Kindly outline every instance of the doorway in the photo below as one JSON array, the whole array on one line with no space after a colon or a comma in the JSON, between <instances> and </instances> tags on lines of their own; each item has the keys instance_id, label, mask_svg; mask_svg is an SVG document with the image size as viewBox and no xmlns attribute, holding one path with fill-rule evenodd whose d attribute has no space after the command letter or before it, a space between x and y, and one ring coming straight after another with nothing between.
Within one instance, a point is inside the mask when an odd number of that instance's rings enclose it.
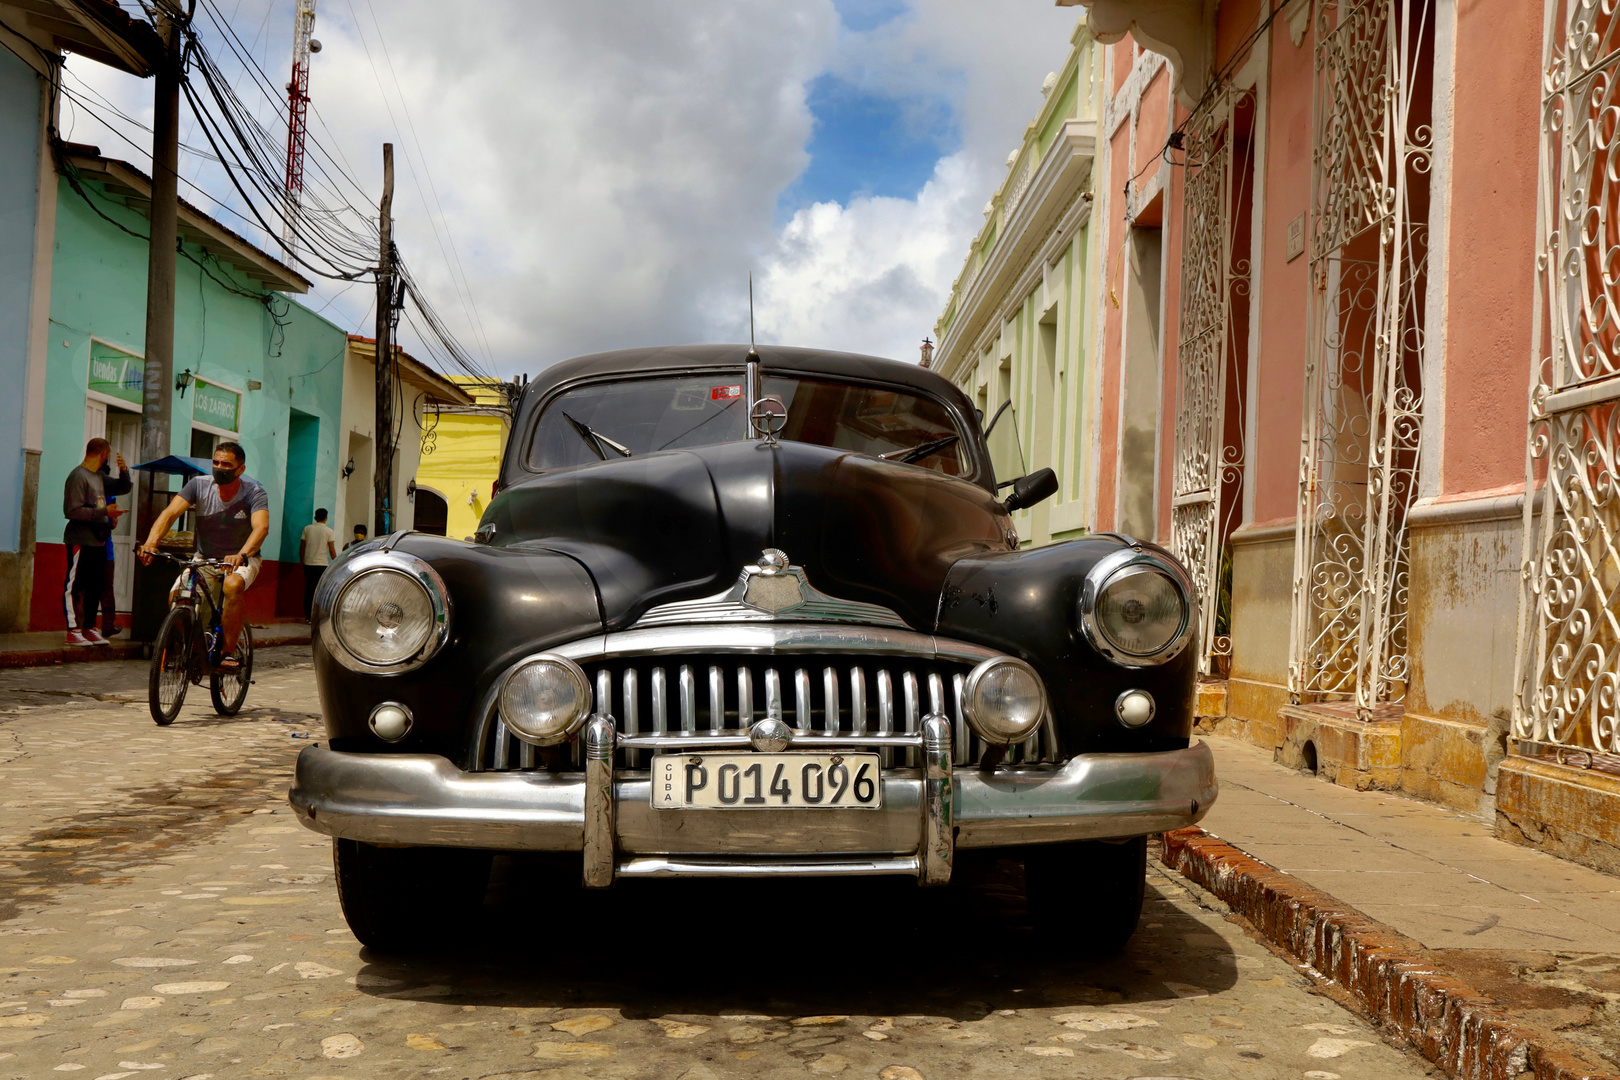
<instances>
[{"instance_id":1,"label":"doorway","mask_svg":"<svg viewBox=\"0 0 1620 1080\"><path fill-rule=\"evenodd\" d=\"M1162 231L1157 222L1162 212L1162 196L1140 214L1128 232L1129 283L1126 296L1124 378L1122 382L1120 468L1117 520L1122 531L1136 537L1158 537L1156 486L1160 417L1162 355L1160 307L1161 303Z\"/></svg>"},{"instance_id":2,"label":"doorway","mask_svg":"<svg viewBox=\"0 0 1620 1080\"><path fill-rule=\"evenodd\" d=\"M140 414L120 405L87 398L86 409L85 442L98 437L105 438L110 442L115 453L123 456L127 465L133 467L137 462L139 444ZM124 514L112 532L114 600L117 611L127 613L132 609L135 535L135 514ZM132 507L134 497L133 493L124 497L123 506ZM116 456L112 467L116 476Z\"/></svg>"},{"instance_id":3,"label":"doorway","mask_svg":"<svg viewBox=\"0 0 1620 1080\"><path fill-rule=\"evenodd\" d=\"M357 524L370 526L373 506L373 462L372 439L355 432L350 432L347 459L353 469L345 481L343 513L347 519L333 527L346 544Z\"/></svg>"},{"instance_id":4,"label":"doorway","mask_svg":"<svg viewBox=\"0 0 1620 1080\"><path fill-rule=\"evenodd\" d=\"M302 529L313 521L316 464L319 439L319 418L296 410L290 410L287 466L282 517L281 561L302 563L301 539Z\"/></svg>"},{"instance_id":5,"label":"doorway","mask_svg":"<svg viewBox=\"0 0 1620 1080\"><path fill-rule=\"evenodd\" d=\"M414 497L414 530L443 537L447 535L448 510L447 500L440 494L430 489L418 485Z\"/></svg>"}]
</instances>

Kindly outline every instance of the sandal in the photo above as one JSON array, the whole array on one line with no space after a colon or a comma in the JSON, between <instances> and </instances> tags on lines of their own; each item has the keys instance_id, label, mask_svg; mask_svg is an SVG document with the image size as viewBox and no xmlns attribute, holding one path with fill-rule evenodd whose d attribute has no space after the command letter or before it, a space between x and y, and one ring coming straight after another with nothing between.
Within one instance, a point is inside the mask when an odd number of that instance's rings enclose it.
<instances>
[{"instance_id":1,"label":"sandal","mask_svg":"<svg viewBox=\"0 0 1620 1080\"><path fill-rule=\"evenodd\" d=\"M223 674L232 674L241 672L241 664L235 656L231 655L222 658L215 666L216 671Z\"/></svg>"}]
</instances>

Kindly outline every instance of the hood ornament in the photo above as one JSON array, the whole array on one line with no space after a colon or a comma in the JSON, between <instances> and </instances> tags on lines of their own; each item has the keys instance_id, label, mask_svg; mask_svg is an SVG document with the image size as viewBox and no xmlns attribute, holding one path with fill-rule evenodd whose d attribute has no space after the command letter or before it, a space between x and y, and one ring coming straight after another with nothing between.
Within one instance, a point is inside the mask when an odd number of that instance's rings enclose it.
<instances>
[{"instance_id":1,"label":"hood ornament","mask_svg":"<svg viewBox=\"0 0 1620 1080\"><path fill-rule=\"evenodd\" d=\"M743 566L736 581L727 589L712 596L660 605L651 609L636 622L636 627L697 623L782 621L787 622L829 622L909 628L894 610L879 605L840 599L818 591L809 583L803 567L792 564L788 554L776 548L766 548L757 561Z\"/></svg>"},{"instance_id":2,"label":"hood ornament","mask_svg":"<svg viewBox=\"0 0 1620 1080\"><path fill-rule=\"evenodd\" d=\"M777 437L786 426L788 415L787 405L778 395L766 395L759 398L752 407L749 414L751 428L766 446L777 446Z\"/></svg>"},{"instance_id":3,"label":"hood ornament","mask_svg":"<svg viewBox=\"0 0 1620 1080\"><path fill-rule=\"evenodd\" d=\"M778 612L799 606L805 602L804 589L807 584L802 569L791 567L787 555L778 549L771 548L764 551L756 564L744 568L743 579L746 584L741 599L744 604L767 611Z\"/></svg>"}]
</instances>

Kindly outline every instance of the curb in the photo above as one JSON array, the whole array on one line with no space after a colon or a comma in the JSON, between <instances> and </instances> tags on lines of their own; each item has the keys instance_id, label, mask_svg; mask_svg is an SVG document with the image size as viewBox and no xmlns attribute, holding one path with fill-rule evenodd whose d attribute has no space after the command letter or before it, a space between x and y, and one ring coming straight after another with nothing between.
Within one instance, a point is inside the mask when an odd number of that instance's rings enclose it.
<instances>
[{"instance_id":1,"label":"curb","mask_svg":"<svg viewBox=\"0 0 1620 1080\"><path fill-rule=\"evenodd\" d=\"M103 647L64 647L41 649L20 649L0 650L0 670L78 663L147 659L150 643L144 642L118 641ZM255 638L256 648L263 648L310 644L311 637L306 627L299 632L284 634L267 632Z\"/></svg>"},{"instance_id":2,"label":"curb","mask_svg":"<svg viewBox=\"0 0 1620 1080\"><path fill-rule=\"evenodd\" d=\"M140 643L122 642L103 647L80 647L37 650L12 650L0 651L0 669L9 669L69 663L142 659L142 647Z\"/></svg>"},{"instance_id":3,"label":"curb","mask_svg":"<svg viewBox=\"0 0 1620 1080\"><path fill-rule=\"evenodd\" d=\"M1347 994L1387 1033L1395 1036L1450 1076L1471 1080L1618 1080L1620 1076L1552 1033L1522 1025L1504 1007L1436 964L1425 947L1335 898L1265 864L1197 827L1163 834L1162 863L1222 900L1266 942Z\"/></svg>"}]
</instances>

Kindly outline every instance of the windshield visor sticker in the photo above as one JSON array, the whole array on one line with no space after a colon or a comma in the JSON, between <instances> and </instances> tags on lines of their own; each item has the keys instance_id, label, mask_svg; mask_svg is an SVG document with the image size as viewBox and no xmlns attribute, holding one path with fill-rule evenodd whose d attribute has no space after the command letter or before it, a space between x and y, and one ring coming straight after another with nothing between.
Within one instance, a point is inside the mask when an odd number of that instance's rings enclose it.
<instances>
[{"instance_id":1,"label":"windshield visor sticker","mask_svg":"<svg viewBox=\"0 0 1620 1080\"><path fill-rule=\"evenodd\" d=\"M739 384L732 384L711 387L710 394L710 401L728 401L741 398L743 394L743 387Z\"/></svg>"}]
</instances>

